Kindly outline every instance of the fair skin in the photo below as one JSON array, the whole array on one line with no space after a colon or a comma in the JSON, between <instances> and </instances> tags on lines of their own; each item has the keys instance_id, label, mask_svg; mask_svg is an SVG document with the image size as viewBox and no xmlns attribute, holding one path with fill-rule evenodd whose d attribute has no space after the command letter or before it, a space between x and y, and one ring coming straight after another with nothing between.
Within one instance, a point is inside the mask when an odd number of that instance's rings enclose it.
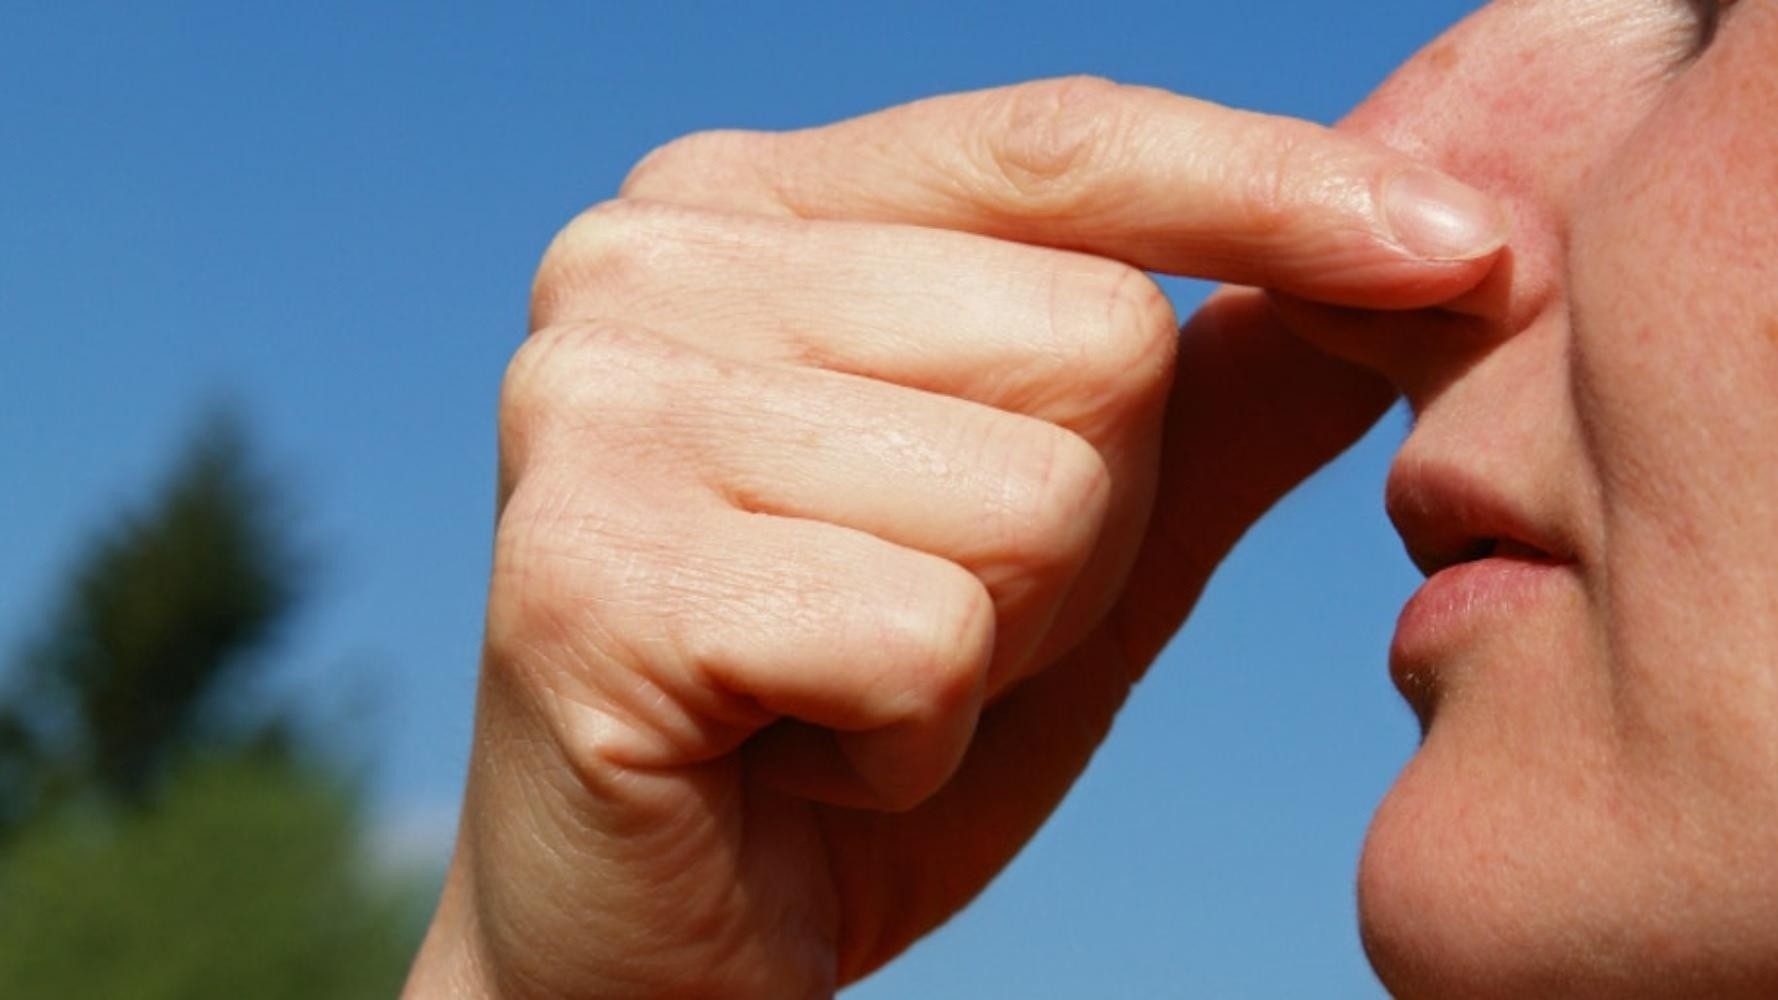
<instances>
[{"instance_id":1,"label":"fair skin","mask_svg":"<svg viewBox=\"0 0 1778 1000\"><path fill-rule=\"evenodd\" d=\"M1490 5L1407 65L1337 133L1096 81L1057 81L943 99L802 133L697 135L649 156L614 201L565 229L539 271L531 338L511 366L502 403L501 511L470 787L447 889L408 986L413 996L823 996L887 961L978 893L1052 810L1223 554L1275 499L1363 432L1399 388L1418 418L1391 479L1391 506L1412 552L1435 576L1404 617L1391 664L1428 735L1372 826L1360 877L1361 925L1378 974L1400 996L1767 995L1778 981L1778 864L1763 835L1778 819L1777 581L1778 271L1778 2L1741 0L1704 48L1688 0L1523 0ZM1170 312L1140 268L1267 288L1225 292L1175 336ZM1417 227L1389 198L1404 191L1438 196ZM1430 165L1493 196L1433 182Z\"/></svg>"},{"instance_id":2,"label":"fair skin","mask_svg":"<svg viewBox=\"0 0 1778 1000\"><path fill-rule=\"evenodd\" d=\"M1501 196L1516 217L1510 265L1448 315L1364 323L1312 306L1289 309L1293 328L1319 345L1387 374L1414 406L1417 424L1392 469L1392 505L1410 546L1438 547L1440 509L1471 483L1556 563L1509 601L1442 629L1398 630L1393 666L1429 723L1424 743L1375 816L1360 872L1361 917L1371 958L1392 989L1419 996L1775 996L1778 982L1778 615L1778 128L1778 3L1746 0L1725 9L1709 47L1697 52L1685 12L1654 3L1499 4L1477 15L1404 70L1351 118L1349 127L1417 153Z\"/></svg>"}]
</instances>

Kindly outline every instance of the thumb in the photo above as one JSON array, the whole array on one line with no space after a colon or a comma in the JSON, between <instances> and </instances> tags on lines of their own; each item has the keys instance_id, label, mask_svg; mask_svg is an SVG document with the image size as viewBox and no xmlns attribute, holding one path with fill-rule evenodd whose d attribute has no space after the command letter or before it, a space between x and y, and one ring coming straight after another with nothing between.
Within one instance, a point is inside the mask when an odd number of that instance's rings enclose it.
<instances>
[{"instance_id":1,"label":"thumb","mask_svg":"<svg viewBox=\"0 0 1778 1000\"><path fill-rule=\"evenodd\" d=\"M1212 297L1184 327L1163 441L1162 470L1149 534L1115 614L1121 620L1127 657L1136 665L1150 662L1183 623L1213 571L1248 529L1284 495L1359 439L1396 398L1393 388L1376 373L1327 355L1287 332L1263 292L1227 288Z\"/></svg>"}]
</instances>

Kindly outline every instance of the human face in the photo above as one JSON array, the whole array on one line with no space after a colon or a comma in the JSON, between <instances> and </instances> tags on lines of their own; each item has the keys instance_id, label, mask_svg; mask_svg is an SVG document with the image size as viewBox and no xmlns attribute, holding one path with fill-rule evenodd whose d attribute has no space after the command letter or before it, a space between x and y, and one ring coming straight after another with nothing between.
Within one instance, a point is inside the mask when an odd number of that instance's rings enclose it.
<instances>
[{"instance_id":1,"label":"human face","mask_svg":"<svg viewBox=\"0 0 1778 1000\"><path fill-rule=\"evenodd\" d=\"M1360 910L1365 943L1383 980L1402 996L1778 996L1778 0L1746 0L1723 9L1713 38L1703 47L1712 6L1702 0L1504 0L1484 8L1404 65L1345 125L1435 163L1505 200L1516 232L1499 269L1479 290L1441 310L1389 315L1280 303L1285 318L1307 339L1389 375L1417 416L1390 476L1389 505L1411 552L1434 575L1403 612L1390 660L1396 680L1426 726L1423 744L1378 810L1360 866Z\"/></svg>"}]
</instances>

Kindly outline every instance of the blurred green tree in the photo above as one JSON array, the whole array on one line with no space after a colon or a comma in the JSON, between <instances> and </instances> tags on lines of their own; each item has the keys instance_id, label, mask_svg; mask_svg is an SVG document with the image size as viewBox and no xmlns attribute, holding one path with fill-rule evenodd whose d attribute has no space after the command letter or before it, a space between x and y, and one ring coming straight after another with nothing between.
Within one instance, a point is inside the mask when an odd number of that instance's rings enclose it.
<instances>
[{"instance_id":1,"label":"blurred green tree","mask_svg":"<svg viewBox=\"0 0 1778 1000\"><path fill-rule=\"evenodd\" d=\"M416 898L364 864L351 794L283 755L242 754L183 764L155 805L102 823L79 811L65 811L25 827L0 857L0 996L112 1000L289 1000L387 998L396 994L416 942Z\"/></svg>"},{"instance_id":2,"label":"blurred green tree","mask_svg":"<svg viewBox=\"0 0 1778 1000\"><path fill-rule=\"evenodd\" d=\"M44 630L30 638L7 674L0 714L0 996L63 998L351 997L392 995L417 941L419 902L410 881L367 864L356 794L328 765L302 749L287 709L231 712L220 694L253 674L298 600L303 572L276 492L257 469L233 412L218 409L204 422L154 499L95 537L65 581Z\"/></svg>"},{"instance_id":3,"label":"blurred green tree","mask_svg":"<svg viewBox=\"0 0 1778 1000\"><path fill-rule=\"evenodd\" d=\"M0 718L0 814L20 823L38 810L58 807L74 796L125 806L144 804L177 755L244 738L241 732L223 732L205 704L224 682L253 664L254 656L295 608L300 573L284 533L275 493L254 469L233 412L219 409L205 420L158 496L142 510L127 514L92 542L74 568L43 632L32 638L11 672L15 690ZM260 724L276 728L281 721L272 716Z\"/></svg>"}]
</instances>

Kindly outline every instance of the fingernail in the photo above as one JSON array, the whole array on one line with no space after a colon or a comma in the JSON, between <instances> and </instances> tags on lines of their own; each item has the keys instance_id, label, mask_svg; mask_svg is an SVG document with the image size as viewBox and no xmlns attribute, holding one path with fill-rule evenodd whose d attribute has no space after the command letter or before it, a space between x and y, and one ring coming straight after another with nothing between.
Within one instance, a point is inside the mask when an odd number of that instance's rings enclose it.
<instances>
[{"instance_id":1,"label":"fingernail","mask_svg":"<svg viewBox=\"0 0 1778 1000\"><path fill-rule=\"evenodd\" d=\"M1429 260L1470 260L1498 251L1508 237L1509 221L1503 209L1494 199L1443 174L1431 170L1417 169L1396 173L1385 182L1383 197L1384 214L1395 242L1414 255Z\"/></svg>"}]
</instances>

